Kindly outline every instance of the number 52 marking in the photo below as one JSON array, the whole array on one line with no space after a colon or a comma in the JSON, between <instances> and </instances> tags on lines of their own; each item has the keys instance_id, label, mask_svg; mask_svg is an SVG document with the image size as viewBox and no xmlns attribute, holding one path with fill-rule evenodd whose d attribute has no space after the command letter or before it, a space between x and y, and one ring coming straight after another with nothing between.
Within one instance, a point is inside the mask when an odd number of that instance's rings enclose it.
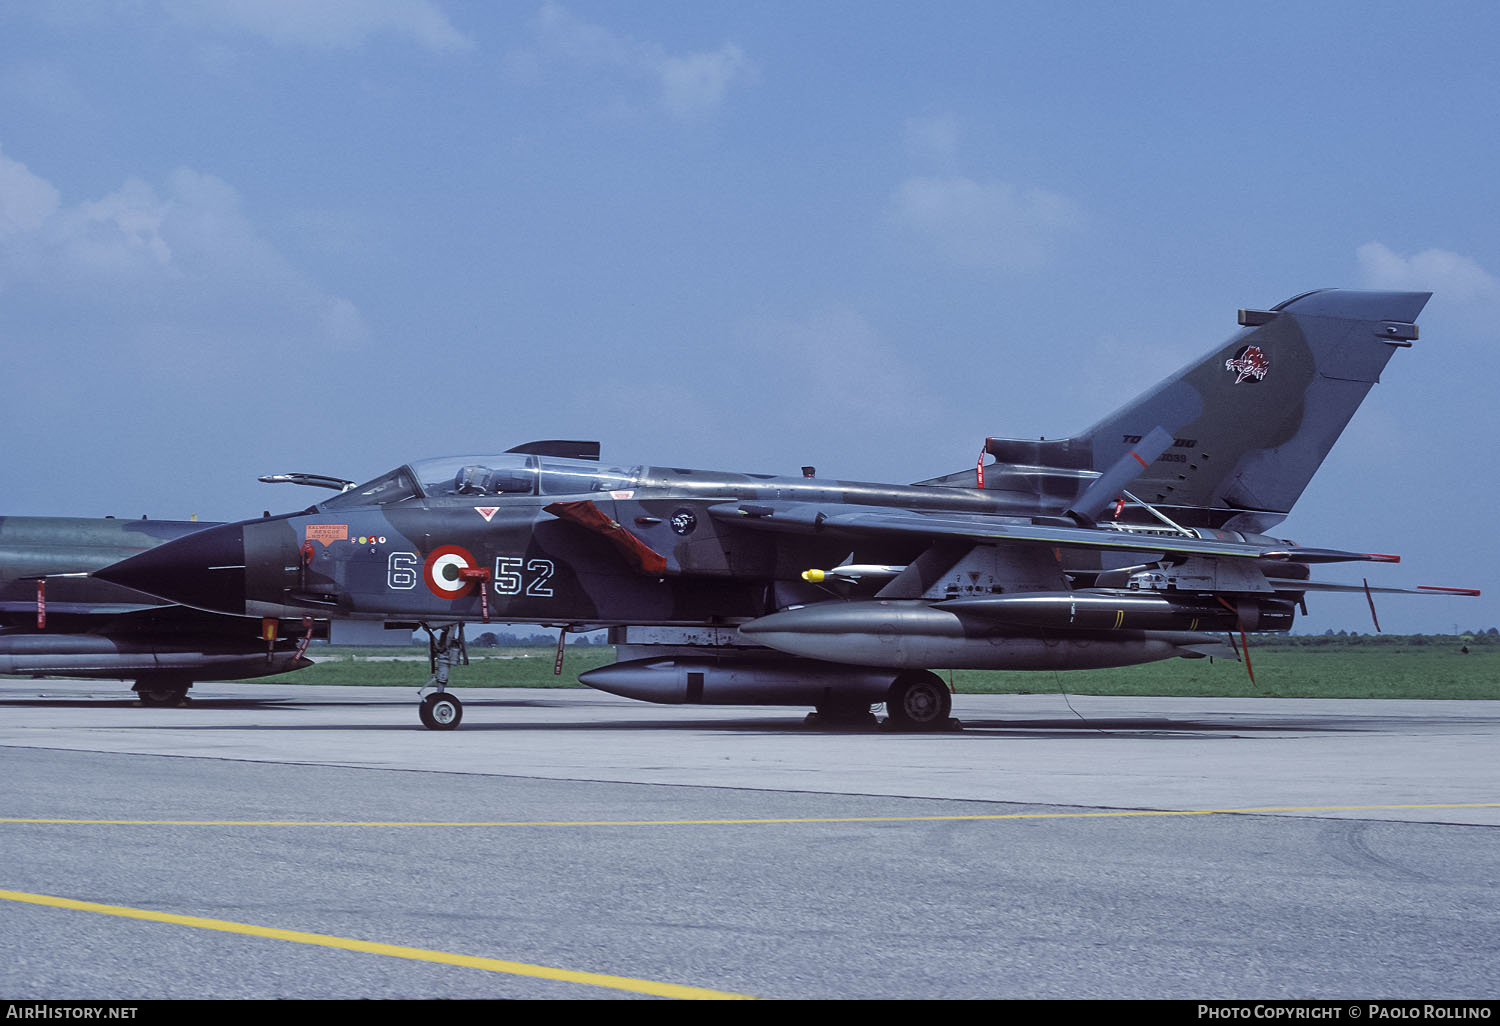
<instances>
[{"instance_id":1,"label":"number 52 marking","mask_svg":"<svg viewBox=\"0 0 1500 1026\"><path fill-rule=\"evenodd\" d=\"M527 560L522 557L496 557L494 573L494 590L501 595L511 595L524 594L535 597L551 597L554 593L548 582L556 571L552 561L538 558Z\"/></svg>"},{"instance_id":2,"label":"number 52 marking","mask_svg":"<svg viewBox=\"0 0 1500 1026\"><path fill-rule=\"evenodd\" d=\"M525 595L535 597L553 597L554 593L549 583L555 572L555 565L551 560L536 558L527 560L523 557L500 556L495 559L493 586L496 593L502 595ZM419 580L421 561L416 553L396 552L389 555L387 583L390 590L410 590L415 588Z\"/></svg>"}]
</instances>

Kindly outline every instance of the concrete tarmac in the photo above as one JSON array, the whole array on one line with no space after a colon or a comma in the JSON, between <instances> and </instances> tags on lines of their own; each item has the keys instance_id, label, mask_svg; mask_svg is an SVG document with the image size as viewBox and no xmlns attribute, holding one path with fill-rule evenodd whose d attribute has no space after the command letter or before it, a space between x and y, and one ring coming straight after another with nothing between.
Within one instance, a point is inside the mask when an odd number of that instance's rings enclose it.
<instances>
[{"instance_id":1,"label":"concrete tarmac","mask_svg":"<svg viewBox=\"0 0 1500 1026\"><path fill-rule=\"evenodd\" d=\"M1106 698L1056 695L956 696L960 731L925 736L817 729L800 709L652 706L586 690L462 690L464 724L452 733L420 728L413 689L202 683L185 708L141 708L121 683L0 680L0 998L748 996L794 998L1494 998L1500 978L1493 952L1499 931L1500 703Z\"/></svg>"}]
</instances>

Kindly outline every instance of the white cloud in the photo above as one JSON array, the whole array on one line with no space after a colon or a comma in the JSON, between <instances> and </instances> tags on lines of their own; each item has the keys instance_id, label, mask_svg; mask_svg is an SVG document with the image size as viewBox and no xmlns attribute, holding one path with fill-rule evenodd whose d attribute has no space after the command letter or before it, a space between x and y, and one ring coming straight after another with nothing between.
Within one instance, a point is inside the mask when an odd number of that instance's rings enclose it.
<instances>
[{"instance_id":1,"label":"white cloud","mask_svg":"<svg viewBox=\"0 0 1500 1026\"><path fill-rule=\"evenodd\" d=\"M1465 256L1441 249L1429 249L1408 257L1402 257L1381 243L1372 242L1359 247L1356 253L1366 287L1389 289L1417 289L1441 295L1446 300L1492 304L1500 300L1500 279L1486 271L1476 262Z\"/></svg>"},{"instance_id":2,"label":"white cloud","mask_svg":"<svg viewBox=\"0 0 1500 1026\"><path fill-rule=\"evenodd\" d=\"M229 352L247 341L274 351L340 350L361 344L368 333L357 308L345 298L329 295L292 265L257 230L244 213L238 193L221 179L188 169L176 170L161 189L135 178L99 199L63 204L56 187L0 153L0 293L10 292L11 305L84 316L122 342L164 336L198 338L204 350Z\"/></svg>"},{"instance_id":3,"label":"white cloud","mask_svg":"<svg viewBox=\"0 0 1500 1026\"><path fill-rule=\"evenodd\" d=\"M509 61L513 74L534 80L548 63L565 62L586 70L604 72L647 84L655 91L651 104L674 118L687 119L707 114L721 106L732 87L749 79L756 73L753 64L737 44L727 43L715 50L673 55L656 42L637 40L579 18L557 3L547 2L535 18L535 48L512 54Z\"/></svg>"},{"instance_id":4,"label":"white cloud","mask_svg":"<svg viewBox=\"0 0 1500 1026\"><path fill-rule=\"evenodd\" d=\"M0 150L0 245L6 238L37 230L56 211L60 200L59 193L50 183L31 173L25 165L8 158Z\"/></svg>"},{"instance_id":5,"label":"white cloud","mask_svg":"<svg viewBox=\"0 0 1500 1026\"><path fill-rule=\"evenodd\" d=\"M275 43L333 49L352 49L363 45L372 37L382 34L408 38L431 51L469 50L474 43L454 27L444 13L429 0L164 0L166 10L180 21L221 31L247 32Z\"/></svg>"},{"instance_id":6,"label":"white cloud","mask_svg":"<svg viewBox=\"0 0 1500 1026\"><path fill-rule=\"evenodd\" d=\"M542 49L550 53L582 64L628 67L652 60L653 48L646 44L639 44L619 36L604 28L577 18L559 4L549 2L543 5L535 19L536 32Z\"/></svg>"},{"instance_id":7,"label":"white cloud","mask_svg":"<svg viewBox=\"0 0 1500 1026\"><path fill-rule=\"evenodd\" d=\"M1004 182L979 182L963 176L909 178L898 186L893 198L894 217L899 226L926 242L939 256L958 265L978 270L1015 271L1032 269L1047 264L1061 243L1081 224L1082 216L1074 201L1045 189L1023 187Z\"/></svg>"},{"instance_id":8,"label":"white cloud","mask_svg":"<svg viewBox=\"0 0 1500 1026\"><path fill-rule=\"evenodd\" d=\"M681 57L667 57L662 59L654 71L660 79L662 105L676 117L692 117L721 105L730 86L749 69L749 62L739 47L728 43L717 51L697 53Z\"/></svg>"},{"instance_id":9,"label":"white cloud","mask_svg":"<svg viewBox=\"0 0 1500 1026\"><path fill-rule=\"evenodd\" d=\"M181 265L173 265L172 248L162 234L163 225L171 210L171 204L159 198L148 184L133 178L116 191L97 201L89 201L61 210L43 227L41 256L54 274L73 275L96 281L161 274L173 279L182 275Z\"/></svg>"},{"instance_id":10,"label":"white cloud","mask_svg":"<svg viewBox=\"0 0 1500 1026\"><path fill-rule=\"evenodd\" d=\"M905 127L905 137L908 150L917 158L923 161L945 165L951 163L957 156L962 124L956 115L948 113L907 120Z\"/></svg>"}]
</instances>

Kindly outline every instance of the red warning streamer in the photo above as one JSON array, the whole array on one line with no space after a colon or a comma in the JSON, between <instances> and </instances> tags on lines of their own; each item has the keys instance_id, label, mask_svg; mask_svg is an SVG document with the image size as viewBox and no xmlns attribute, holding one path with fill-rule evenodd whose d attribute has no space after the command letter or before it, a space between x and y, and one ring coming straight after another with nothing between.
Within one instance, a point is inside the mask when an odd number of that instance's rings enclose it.
<instances>
[{"instance_id":1,"label":"red warning streamer","mask_svg":"<svg viewBox=\"0 0 1500 1026\"><path fill-rule=\"evenodd\" d=\"M626 558L637 571L656 577L666 572L666 559L624 528L598 508L591 500L580 500L568 502L556 502L545 507L545 511L561 519L570 521L607 538Z\"/></svg>"},{"instance_id":2,"label":"red warning streamer","mask_svg":"<svg viewBox=\"0 0 1500 1026\"><path fill-rule=\"evenodd\" d=\"M1376 632L1381 634L1381 628L1380 628L1373 598L1367 578L1362 578L1364 590Z\"/></svg>"},{"instance_id":3,"label":"red warning streamer","mask_svg":"<svg viewBox=\"0 0 1500 1026\"><path fill-rule=\"evenodd\" d=\"M458 571L459 580L479 582L480 586L482 620L485 624L490 622L490 612L488 596L488 588L483 585L491 579L490 570L483 568L463 568Z\"/></svg>"},{"instance_id":4,"label":"red warning streamer","mask_svg":"<svg viewBox=\"0 0 1500 1026\"><path fill-rule=\"evenodd\" d=\"M1242 649L1242 655L1252 686L1255 682L1249 652L1248 636L1244 626L1243 618L1238 609L1221 596L1216 596L1218 602L1227 609L1236 614ZM1232 646L1233 644L1233 633L1230 634Z\"/></svg>"},{"instance_id":5,"label":"red warning streamer","mask_svg":"<svg viewBox=\"0 0 1500 1026\"><path fill-rule=\"evenodd\" d=\"M303 616L303 620L304 632L298 643L296 650L296 657L299 662L303 659L314 633L314 628L315 620L310 616Z\"/></svg>"}]
</instances>

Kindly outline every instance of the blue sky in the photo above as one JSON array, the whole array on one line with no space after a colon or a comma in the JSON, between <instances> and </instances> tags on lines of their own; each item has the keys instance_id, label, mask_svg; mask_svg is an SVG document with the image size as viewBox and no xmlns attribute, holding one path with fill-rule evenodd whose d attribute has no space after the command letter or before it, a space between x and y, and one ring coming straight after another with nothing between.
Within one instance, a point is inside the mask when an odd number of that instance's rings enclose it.
<instances>
[{"instance_id":1,"label":"blue sky","mask_svg":"<svg viewBox=\"0 0 1500 1026\"><path fill-rule=\"evenodd\" d=\"M1431 289L1418 345L1399 353L1281 532L1303 543L1403 553L1402 566L1371 568L1377 582L1486 587L1482 600L1384 599L1385 629L1445 631L1500 624L1493 504L1500 275L1497 199L1500 7L1491 3L1203 3L539 2L156 0L68 4L0 2L0 351L5 355L6 513L232 519L301 506L322 494L254 482L262 472L301 470L364 479L413 457L500 449L536 437L600 438L608 461L704 467L907 482L970 465L985 435L1068 435L1231 334L1236 313L1322 286ZM1300 630L1367 627L1363 599L1315 597Z\"/></svg>"}]
</instances>

